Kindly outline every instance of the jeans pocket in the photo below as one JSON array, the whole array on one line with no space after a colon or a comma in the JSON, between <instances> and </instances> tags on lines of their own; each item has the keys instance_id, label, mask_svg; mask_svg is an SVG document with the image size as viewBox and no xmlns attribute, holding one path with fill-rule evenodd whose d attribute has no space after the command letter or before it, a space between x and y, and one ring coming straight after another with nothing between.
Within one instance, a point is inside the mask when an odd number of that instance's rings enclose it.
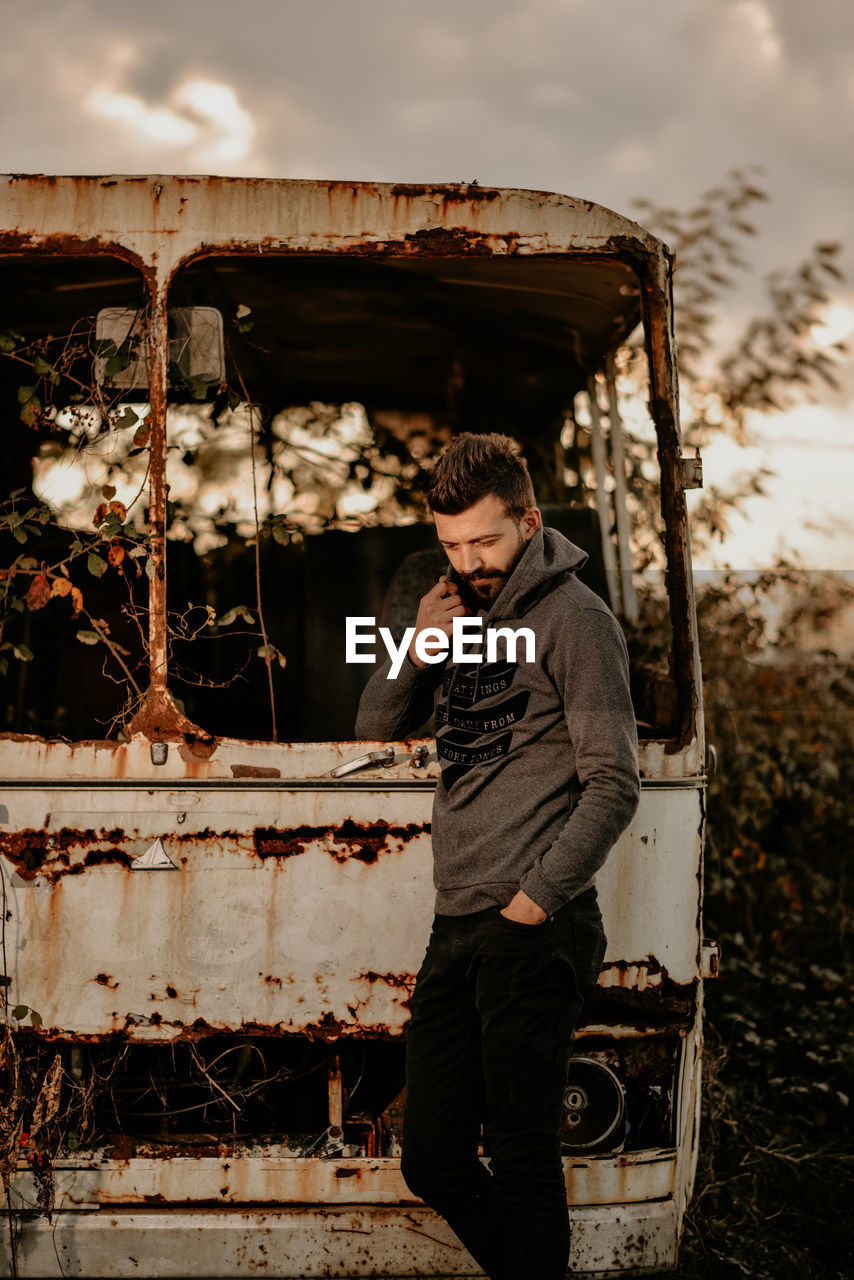
<instances>
[{"instance_id":1,"label":"jeans pocket","mask_svg":"<svg viewBox=\"0 0 854 1280\"><path fill-rule=\"evenodd\" d=\"M601 926L587 920L577 922L574 941L576 970L581 990L586 997L597 983L601 970L607 944L606 936Z\"/></svg>"},{"instance_id":2,"label":"jeans pocket","mask_svg":"<svg viewBox=\"0 0 854 1280\"><path fill-rule=\"evenodd\" d=\"M520 934L528 934L549 933L548 927L551 918L547 916L544 920L536 924L530 924L514 920L506 916L499 910L497 916L500 926L504 927L509 931Z\"/></svg>"}]
</instances>

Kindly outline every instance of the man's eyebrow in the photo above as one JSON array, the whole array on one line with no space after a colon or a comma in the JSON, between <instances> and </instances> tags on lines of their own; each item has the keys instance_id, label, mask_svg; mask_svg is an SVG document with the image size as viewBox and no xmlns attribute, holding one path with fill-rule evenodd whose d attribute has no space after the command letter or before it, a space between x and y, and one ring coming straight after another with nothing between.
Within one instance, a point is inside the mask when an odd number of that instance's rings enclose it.
<instances>
[{"instance_id":1,"label":"man's eyebrow","mask_svg":"<svg viewBox=\"0 0 854 1280\"><path fill-rule=\"evenodd\" d=\"M495 533L486 533L467 540L463 540L466 544L471 543L491 541L497 540L502 535ZM439 538L440 544L444 546L453 546L458 545L458 540L452 539L447 539Z\"/></svg>"}]
</instances>

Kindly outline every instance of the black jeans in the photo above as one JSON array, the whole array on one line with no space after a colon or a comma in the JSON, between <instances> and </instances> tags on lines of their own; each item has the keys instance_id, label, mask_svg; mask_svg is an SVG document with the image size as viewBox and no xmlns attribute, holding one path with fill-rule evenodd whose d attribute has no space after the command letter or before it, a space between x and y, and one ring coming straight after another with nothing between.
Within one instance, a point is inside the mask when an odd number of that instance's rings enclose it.
<instances>
[{"instance_id":1,"label":"black jeans","mask_svg":"<svg viewBox=\"0 0 854 1280\"><path fill-rule=\"evenodd\" d=\"M595 889L589 889L536 927L508 920L496 908L461 917L437 916L413 995L407 1047L407 1086L401 1167L408 1187L445 1218L491 1280L563 1280L569 1253L569 1221L559 1135L567 1068L576 1024L584 999L599 974L606 943ZM482 1123L491 1169L485 1167L476 1154Z\"/></svg>"}]
</instances>

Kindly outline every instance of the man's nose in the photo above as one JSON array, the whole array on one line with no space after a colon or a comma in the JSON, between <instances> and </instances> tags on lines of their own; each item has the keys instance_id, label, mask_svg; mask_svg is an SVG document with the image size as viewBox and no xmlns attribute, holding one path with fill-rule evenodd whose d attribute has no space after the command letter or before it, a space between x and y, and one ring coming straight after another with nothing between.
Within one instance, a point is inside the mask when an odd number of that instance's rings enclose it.
<instances>
[{"instance_id":1,"label":"man's nose","mask_svg":"<svg viewBox=\"0 0 854 1280\"><path fill-rule=\"evenodd\" d=\"M482 567L482 562L479 549L475 547L463 547L460 551L460 558L461 560L460 569L462 573L469 574Z\"/></svg>"}]
</instances>

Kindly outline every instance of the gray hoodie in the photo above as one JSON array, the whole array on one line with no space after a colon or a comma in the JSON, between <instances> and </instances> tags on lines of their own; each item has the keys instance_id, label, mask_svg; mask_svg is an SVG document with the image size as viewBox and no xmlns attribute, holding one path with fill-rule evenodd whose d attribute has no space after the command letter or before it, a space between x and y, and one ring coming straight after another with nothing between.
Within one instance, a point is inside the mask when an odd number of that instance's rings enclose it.
<instances>
[{"instance_id":1,"label":"gray hoodie","mask_svg":"<svg viewBox=\"0 0 854 1280\"><path fill-rule=\"evenodd\" d=\"M630 694L628 656L623 633L609 608L574 575L588 557L555 529L538 530L486 616L484 627L529 627L536 637L536 661L525 663L525 644L519 644L516 662L501 660L506 651L500 644L497 662L430 665L422 669L405 660L397 679L387 680L388 661L374 673L363 692L355 731L359 737L392 741L407 736L435 711L437 749L443 773L434 798L432 831L437 914L458 915L507 904L520 887L549 915L587 888L636 810L640 791L635 720Z\"/></svg>"}]
</instances>

